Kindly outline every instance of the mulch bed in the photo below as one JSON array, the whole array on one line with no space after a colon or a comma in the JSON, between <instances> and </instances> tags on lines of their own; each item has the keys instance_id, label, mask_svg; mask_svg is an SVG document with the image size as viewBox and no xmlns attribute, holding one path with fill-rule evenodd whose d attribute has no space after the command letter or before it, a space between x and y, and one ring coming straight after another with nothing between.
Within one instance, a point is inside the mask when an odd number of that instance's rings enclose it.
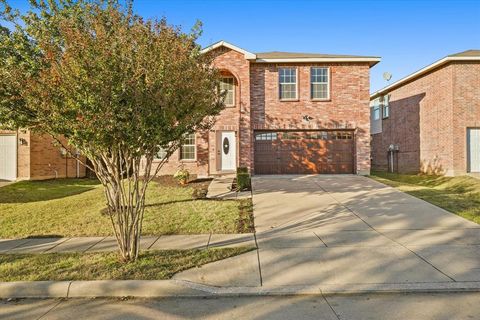
<instances>
[{"instance_id":1,"label":"mulch bed","mask_svg":"<svg viewBox=\"0 0 480 320\"><path fill-rule=\"evenodd\" d=\"M239 218L237 224L237 232L240 233L254 233L255 231L254 223L253 206L251 199L241 199L239 205Z\"/></svg>"},{"instance_id":2,"label":"mulch bed","mask_svg":"<svg viewBox=\"0 0 480 320\"><path fill-rule=\"evenodd\" d=\"M193 194L194 199L201 199L206 198L207 193L209 185L213 179L211 178L197 178L196 175L191 175L189 180L186 185L180 185L178 181L174 179L172 175L165 175L161 176L157 176L154 181L164 186L171 187L190 187L194 189Z\"/></svg>"}]
</instances>

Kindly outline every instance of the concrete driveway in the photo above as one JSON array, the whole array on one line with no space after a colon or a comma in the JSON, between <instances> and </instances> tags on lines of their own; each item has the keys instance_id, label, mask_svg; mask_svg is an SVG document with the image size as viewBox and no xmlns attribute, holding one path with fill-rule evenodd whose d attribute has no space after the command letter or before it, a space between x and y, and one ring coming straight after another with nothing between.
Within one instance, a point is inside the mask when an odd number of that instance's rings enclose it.
<instances>
[{"instance_id":1,"label":"concrete driveway","mask_svg":"<svg viewBox=\"0 0 480 320\"><path fill-rule=\"evenodd\" d=\"M253 199L258 250L242 255L179 274L176 278L185 279L216 285L273 286L308 286L333 285L339 288L353 284L444 283L463 281L480 281L480 226L423 201L365 177L349 175L280 175L276 176L258 176L253 178Z\"/></svg>"}]
</instances>

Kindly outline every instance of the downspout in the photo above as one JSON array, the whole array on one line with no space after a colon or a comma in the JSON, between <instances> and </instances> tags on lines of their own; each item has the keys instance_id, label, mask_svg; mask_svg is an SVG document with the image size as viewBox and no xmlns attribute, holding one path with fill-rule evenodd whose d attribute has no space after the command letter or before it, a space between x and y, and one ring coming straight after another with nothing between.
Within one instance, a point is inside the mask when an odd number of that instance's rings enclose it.
<instances>
[{"instance_id":1,"label":"downspout","mask_svg":"<svg viewBox=\"0 0 480 320\"><path fill-rule=\"evenodd\" d=\"M78 156L79 158L79 153L77 149L76 152L76 178L79 178L79 169L80 171Z\"/></svg>"}]
</instances>

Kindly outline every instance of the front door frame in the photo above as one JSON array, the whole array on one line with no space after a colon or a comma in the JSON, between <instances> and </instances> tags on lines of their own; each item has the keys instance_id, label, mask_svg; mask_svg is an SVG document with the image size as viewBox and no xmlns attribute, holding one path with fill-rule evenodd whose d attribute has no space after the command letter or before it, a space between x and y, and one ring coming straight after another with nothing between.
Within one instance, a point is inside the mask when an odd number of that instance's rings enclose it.
<instances>
[{"instance_id":1,"label":"front door frame","mask_svg":"<svg viewBox=\"0 0 480 320\"><path fill-rule=\"evenodd\" d=\"M237 162L237 136L235 131L224 130L226 131L220 131L218 135L217 134L218 139L217 146L218 165L219 171L224 172L232 172L236 170ZM229 167L224 167L224 164L223 157L224 159L223 141L226 136L230 137L229 142L230 142L229 149L229 153L231 154L233 165Z\"/></svg>"}]
</instances>

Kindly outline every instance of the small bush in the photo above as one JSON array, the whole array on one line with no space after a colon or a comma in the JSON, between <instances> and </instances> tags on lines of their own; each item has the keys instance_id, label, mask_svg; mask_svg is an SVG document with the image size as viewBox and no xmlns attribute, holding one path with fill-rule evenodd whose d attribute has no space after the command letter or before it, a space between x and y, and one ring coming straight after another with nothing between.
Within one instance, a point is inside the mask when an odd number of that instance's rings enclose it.
<instances>
[{"instance_id":1,"label":"small bush","mask_svg":"<svg viewBox=\"0 0 480 320\"><path fill-rule=\"evenodd\" d=\"M248 173L248 168L246 167L237 167L237 173Z\"/></svg>"},{"instance_id":2,"label":"small bush","mask_svg":"<svg viewBox=\"0 0 480 320\"><path fill-rule=\"evenodd\" d=\"M188 181L190 174L188 170L183 168L180 168L174 173L173 178L177 180L181 185L185 185Z\"/></svg>"},{"instance_id":3,"label":"small bush","mask_svg":"<svg viewBox=\"0 0 480 320\"><path fill-rule=\"evenodd\" d=\"M237 173L237 190L240 191L248 189L250 189L251 185L250 176L248 173L238 172Z\"/></svg>"}]
</instances>

